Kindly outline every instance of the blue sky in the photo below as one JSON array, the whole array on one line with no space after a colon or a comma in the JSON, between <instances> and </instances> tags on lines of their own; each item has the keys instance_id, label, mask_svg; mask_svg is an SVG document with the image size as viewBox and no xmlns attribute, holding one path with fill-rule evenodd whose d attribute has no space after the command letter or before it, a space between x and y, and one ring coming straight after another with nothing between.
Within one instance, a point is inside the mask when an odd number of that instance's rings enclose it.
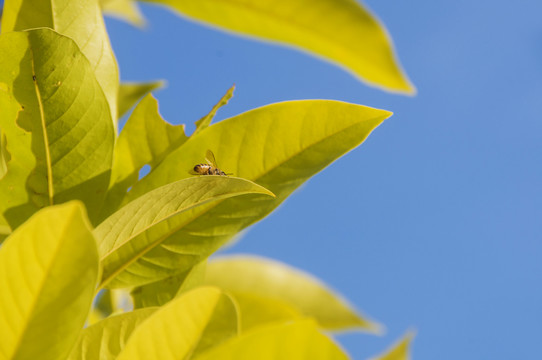
<instances>
[{"instance_id":1,"label":"blue sky","mask_svg":"<svg viewBox=\"0 0 542 360\"><path fill-rule=\"evenodd\" d=\"M540 342L542 335L542 169L542 29L540 1L441 1L417 0L406 2L382 0L366 2L386 25L393 38L402 64L418 89L417 97L396 96L364 85L337 67L290 49L224 34L182 19L156 6L142 6L149 22L144 32L113 20L106 21L124 80L168 79L169 87L156 93L163 116L170 122L190 124L205 113L234 82L237 86L234 99L217 114L220 120L262 105L285 100L317 98L342 100L390 110L396 114L384 123L362 145L310 180L269 217L251 228L239 244L227 252L255 253L277 259L316 275L345 296L363 312L385 324L388 332L382 338L353 333L337 337L355 360L378 354L410 328L417 331L412 353L414 359L512 359L541 357Z\"/></svg>"},{"instance_id":2,"label":"blue sky","mask_svg":"<svg viewBox=\"0 0 542 360\"><path fill-rule=\"evenodd\" d=\"M253 253L277 259L314 274L349 299L358 309L386 325L387 333L380 338L352 332L337 337L354 359L363 359L381 352L410 328L417 331L412 353L414 359L500 359L539 358L542 333L542 140L542 2L533 0L516 1L412 1L372 0L366 2L385 23L394 40L401 62L418 89L417 97L393 95L364 85L341 69L297 51L221 33L180 18L159 7L143 5L149 25L144 31L114 20L106 21L124 80L137 81L167 79L168 87L156 93L162 114L169 122L191 124L206 112L232 84L236 84L235 98L217 114L219 120L262 105L285 100L317 98L342 100L394 111L395 115L378 128L365 143L310 180L269 217L252 227L241 242L227 252Z\"/></svg>"}]
</instances>

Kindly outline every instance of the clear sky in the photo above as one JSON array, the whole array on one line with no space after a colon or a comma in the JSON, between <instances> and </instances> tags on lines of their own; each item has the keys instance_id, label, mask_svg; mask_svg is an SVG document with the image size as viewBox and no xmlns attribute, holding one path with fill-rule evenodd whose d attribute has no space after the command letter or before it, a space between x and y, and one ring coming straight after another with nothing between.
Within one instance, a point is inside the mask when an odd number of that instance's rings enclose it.
<instances>
[{"instance_id":1,"label":"clear sky","mask_svg":"<svg viewBox=\"0 0 542 360\"><path fill-rule=\"evenodd\" d=\"M336 289L366 314L386 325L388 331L382 338L355 333L338 336L354 359L363 359L380 352L411 328L418 332L413 347L413 359L541 359L542 317L542 84L542 4L539 0L517 1L411 1L373 0L366 2L388 27L403 65L418 89L416 98L394 95L366 86L338 68L300 52L221 33L187 21L154 6L142 6L149 24L144 32L114 20L106 21L124 80L168 79L169 87L156 93L163 116L170 122L190 124L205 113L233 83L237 86L234 99L217 116L220 120L259 106L283 100L318 98L342 100L390 110L396 114L377 129L365 143L310 180L269 217L252 227L240 243L228 252L244 252L272 257L314 274Z\"/></svg>"},{"instance_id":2,"label":"clear sky","mask_svg":"<svg viewBox=\"0 0 542 360\"><path fill-rule=\"evenodd\" d=\"M396 114L379 127L363 145L340 159L299 189L273 214L251 228L241 242L227 252L253 253L278 259L316 275L351 301L359 310L386 325L387 333L381 338L353 332L337 337L354 359L363 359L381 352L410 328L417 331L413 349L413 359L533 359L542 357L542 113L542 2L538 0L510 1L498 0L414 1L371 0L366 2L386 25L393 38L402 64L419 91L416 97L398 96L368 87L340 69L298 51L221 33L180 18L157 6L142 6L149 25L144 31L114 20L106 21L120 66L122 80L140 81L166 79L169 87L157 92L162 115L170 122L191 124L206 112L232 84L236 84L235 97L217 114L219 120L265 104L287 100L317 98L341 100L391 110Z\"/></svg>"}]
</instances>

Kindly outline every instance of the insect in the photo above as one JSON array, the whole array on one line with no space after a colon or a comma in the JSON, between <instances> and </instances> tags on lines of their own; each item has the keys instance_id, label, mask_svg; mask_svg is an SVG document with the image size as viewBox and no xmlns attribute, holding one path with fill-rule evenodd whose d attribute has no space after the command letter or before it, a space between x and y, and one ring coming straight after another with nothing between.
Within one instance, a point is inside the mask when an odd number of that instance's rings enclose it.
<instances>
[{"instance_id":1,"label":"insect","mask_svg":"<svg viewBox=\"0 0 542 360\"><path fill-rule=\"evenodd\" d=\"M232 174L227 174L218 168L214 154L211 150L206 150L206 158L207 164L198 164L194 166L193 170L190 171L191 174L196 175L215 175L226 176Z\"/></svg>"}]
</instances>

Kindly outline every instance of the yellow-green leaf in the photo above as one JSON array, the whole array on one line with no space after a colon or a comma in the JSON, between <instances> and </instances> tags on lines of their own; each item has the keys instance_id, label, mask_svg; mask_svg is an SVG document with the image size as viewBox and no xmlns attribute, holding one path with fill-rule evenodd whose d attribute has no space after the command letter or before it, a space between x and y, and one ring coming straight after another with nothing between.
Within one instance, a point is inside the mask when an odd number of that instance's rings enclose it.
<instances>
[{"instance_id":1,"label":"yellow-green leaf","mask_svg":"<svg viewBox=\"0 0 542 360\"><path fill-rule=\"evenodd\" d=\"M74 40L91 65L90 69L94 74L107 100L112 122L117 118L117 99L119 83L117 64L107 34L98 0L75 1L71 0L5 0L4 11L2 19L2 33L25 30L43 27L49 28ZM55 63L52 59L48 67L53 67Z\"/></svg>"},{"instance_id":2,"label":"yellow-green leaf","mask_svg":"<svg viewBox=\"0 0 542 360\"><path fill-rule=\"evenodd\" d=\"M245 332L259 326L266 325L270 323L284 323L284 322L305 317L293 306L284 301L275 298L262 296L258 295L253 292L234 292L228 291L238 306L240 325L240 331Z\"/></svg>"},{"instance_id":3,"label":"yellow-green leaf","mask_svg":"<svg viewBox=\"0 0 542 360\"><path fill-rule=\"evenodd\" d=\"M0 179L4 177L8 170L7 163L11 160L11 156L7 149L7 142L5 134L2 133L2 129L0 127ZM10 120L14 122L16 117L12 115L18 113L13 111L13 109L18 110L19 106L16 102L11 102L7 105L3 99L8 94L0 94L0 108L5 109L6 113L11 114L6 116L12 119Z\"/></svg>"},{"instance_id":4,"label":"yellow-green leaf","mask_svg":"<svg viewBox=\"0 0 542 360\"><path fill-rule=\"evenodd\" d=\"M102 203L109 181L115 135L107 101L96 79L91 65L72 40L49 29L37 29L23 32L12 32L0 35L0 83L6 84L10 93L23 108L15 124L11 119L0 117L0 126L6 134L8 151L13 155L13 174L8 163L8 175L0 181L0 210L13 229L41 207L78 199L84 202L92 221Z\"/></svg>"},{"instance_id":5,"label":"yellow-green leaf","mask_svg":"<svg viewBox=\"0 0 542 360\"><path fill-rule=\"evenodd\" d=\"M232 86L220 100L217 104L215 104L209 113L195 122L196 128L194 132L191 136L193 136L209 126L212 120L216 114L219 108L227 104L230 99L232 98L235 87L236 86Z\"/></svg>"},{"instance_id":6,"label":"yellow-green leaf","mask_svg":"<svg viewBox=\"0 0 542 360\"><path fill-rule=\"evenodd\" d=\"M125 114L143 97L154 90L158 89L164 86L164 81L156 81L154 82L149 82L141 83L129 82L121 83L119 87L118 102L118 117L120 118Z\"/></svg>"},{"instance_id":7,"label":"yellow-green leaf","mask_svg":"<svg viewBox=\"0 0 542 360\"><path fill-rule=\"evenodd\" d=\"M11 229L4 217L0 215L0 245L5 239L5 238L11 234Z\"/></svg>"},{"instance_id":8,"label":"yellow-green leaf","mask_svg":"<svg viewBox=\"0 0 542 360\"><path fill-rule=\"evenodd\" d=\"M199 356L195 357L195 360L213 360L217 359L224 360L282 360L286 359L305 360L345 360L349 357L330 339L318 331L316 324L308 319L280 324L274 324L243 333L239 337L233 338L213 348Z\"/></svg>"},{"instance_id":9,"label":"yellow-green leaf","mask_svg":"<svg viewBox=\"0 0 542 360\"><path fill-rule=\"evenodd\" d=\"M136 107L122 130L115 146L111 186L108 192L102 213L102 217L109 215L117 209L119 204L124 197L128 188L132 186L138 179L140 169L147 164L153 167L157 166L168 153L177 148L189 138L185 134L184 125L172 125L163 120L158 111L158 104L155 98L150 93Z\"/></svg>"},{"instance_id":10,"label":"yellow-green leaf","mask_svg":"<svg viewBox=\"0 0 542 360\"><path fill-rule=\"evenodd\" d=\"M172 152L146 176L133 186L123 203L136 199L148 191L181 178L189 176L188 171L196 164L204 162L207 148L214 152L219 167L224 171L255 182L272 191L277 197L256 196L228 199L197 210L190 222L186 223L186 219L170 219L171 229L178 228L163 244L169 244L170 256L175 253L175 263L184 271L192 266L201 258L191 256L190 249L214 251L244 228L266 216L291 194L301 184L335 160L358 145L385 119L390 116L391 112L335 101L319 100L277 103L253 110L210 126L191 138L180 147ZM156 249L145 255L146 262L155 263L163 257L162 252ZM364 164L354 164L360 168Z\"/></svg>"},{"instance_id":11,"label":"yellow-green leaf","mask_svg":"<svg viewBox=\"0 0 542 360\"><path fill-rule=\"evenodd\" d=\"M69 355L68 360L114 360L122 350L134 330L145 320L158 309L149 307L147 308L113 316L103 320L83 330L76 344Z\"/></svg>"},{"instance_id":12,"label":"yellow-green leaf","mask_svg":"<svg viewBox=\"0 0 542 360\"><path fill-rule=\"evenodd\" d=\"M82 205L78 202L72 202L58 206L49 207L38 212L11 234L0 249L0 329L0 359L64 359L76 341L89 311L98 277L98 258L97 247Z\"/></svg>"},{"instance_id":13,"label":"yellow-green leaf","mask_svg":"<svg viewBox=\"0 0 542 360\"><path fill-rule=\"evenodd\" d=\"M165 360L188 359L209 348L218 345L238 333L237 324L237 315L234 303L229 297L217 289L210 287L203 287L191 291L173 300L158 310L135 330L117 359L122 360L156 359Z\"/></svg>"},{"instance_id":14,"label":"yellow-green leaf","mask_svg":"<svg viewBox=\"0 0 542 360\"><path fill-rule=\"evenodd\" d=\"M141 285L159 280L181 272L174 251L180 251L198 261L204 260L201 253L208 254L205 243L183 248L183 244L163 243L168 236L182 228L182 223L189 223L200 206L234 196L249 194L263 194L273 196L268 190L247 180L222 176L203 176L181 180L151 191L125 206L109 217L96 228L94 233L100 244L99 248L103 270L102 286L114 287L127 287ZM146 258L147 253L154 250L163 254L159 259L148 262ZM179 220L173 224L172 220Z\"/></svg>"},{"instance_id":15,"label":"yellow-green leaf","mask_svg":"<svg viewBox=\"0 0 542 360\"><path fill-rule=\"evenodd\" d=\"M203 261L190 269L181 273L156 282L133 288L130 292L134 303L134 307L138 308L154 306L161 306L173 299L175 297L202 284L204 279L206 266L206 261Z\"/></svg>"},{"instance_id":16,"label":"yellow-green leaf","mask_svg":"<svg viewBox=\"0 0 542 360\"><path fill-rule=\"evenodd\" d=\"M32 157L31 150L22 145L22 142L13 141L13 138L8 145L7 135L18 131L16 124L16 119L21 107L10 93L7 84L0 83L0 115L0 244L12 230L2 213L6 208L10 207L10 202L12 198L24 198L27 196L25 188L18 185L21 180L21 175L28 166L27 162L32 163ZM9 190L14 194L10 196L5 193Z\"/></svg>"},{"instance_id":17,"label":"yellow-green leaf","mask_svg":"<svg viewBox=\"0 0 542 360\"><path fill-rule=\"evenodd\" d=\"M321 327L330 330L359 329L375 333L379 332L380 326L364 317L337 294L311 275L274 260L253 256L242 256L238 255L214 259L208 263L205 283L216 286L236 296L236 294L253 296L285 303L304 315L315 318ZM252 312L250 316L259 317L258 312ZM241 316L244 316L241 305ZM253 322L259 321L256 317Z\"/></svg>"},{"instance_id":18,"label":"yellow-green leaf","mask_svg":"<svg viewBox=\"0 0 542 360\"><path fill-rule=\"evenodd\" d=\"M384 27L371 12L355 0L145 0L149 2L169 5L188 17L238 33L297 47L341 66L368 84L391 91L411 94L416 91L402 70L393 49L392 42Z\"/></svg>"},{"instance_id":19,"label":"yellow-green leaf","mask_svg":"<svg viewBox=\"0 0 542 360\"><path fill-rule=\"evenodd\" d=\"M414 337L414 332L408 332L400 341L395 344L383 354L370 359L375 360L409 360L410 358L409 351L412 341Z\"/></svg>"},{"instance_id":20,"label":"yellow-green leaf","mask_svg":"<svg viewBox=\"0 0 542 360\"><path fill-rule=\"evenodd\" d=\"M111 16L125 21L135 26L139 27L143 27L146 23L145 19L142 14L135 0L100 0L100 4L104 13Z\"/></svg>"},{"instance_id":21,"label":"yellow-green leaf","mask_svg":"<svg viewBox=\"0 0 542 360\"><path fill-rule=\"evenodd\" d=\"M122 130L116 146L111 189L107 192L106 204L103 209L102 217L107 216L117 210L120 203L125 196L127 189L133 185L138 179L140 169L147 164L154 168L171 152L182 145L188 138L185 134L185 125L173 125L163 120L158 110L158 103L150 93L139 103ZM226 104L233 95L234 86L226 93L207 115L195 122L197 128L191 136L208 127L219 108ZM134 85L134 92L138 87ZM125 96L121 95L121 99Z\"/></svg>"}]
</instances>

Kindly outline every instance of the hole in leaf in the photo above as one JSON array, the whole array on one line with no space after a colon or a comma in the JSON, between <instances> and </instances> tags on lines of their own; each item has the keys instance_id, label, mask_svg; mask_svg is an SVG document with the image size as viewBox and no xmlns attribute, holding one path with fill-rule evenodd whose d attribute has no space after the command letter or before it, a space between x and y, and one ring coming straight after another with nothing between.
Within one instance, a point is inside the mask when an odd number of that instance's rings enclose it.
<instances>
[{"instance_id":1,"label":"hole in leaf","mask_svg":"<svg viewBox=\"0 0 542 360\"><path fill-rule=\"evenodd\" d=\"M149 173L151 169L150 165L146 164L140 169L139 174L139 180L141 179Z\"/></svg>"}]
</instances>

